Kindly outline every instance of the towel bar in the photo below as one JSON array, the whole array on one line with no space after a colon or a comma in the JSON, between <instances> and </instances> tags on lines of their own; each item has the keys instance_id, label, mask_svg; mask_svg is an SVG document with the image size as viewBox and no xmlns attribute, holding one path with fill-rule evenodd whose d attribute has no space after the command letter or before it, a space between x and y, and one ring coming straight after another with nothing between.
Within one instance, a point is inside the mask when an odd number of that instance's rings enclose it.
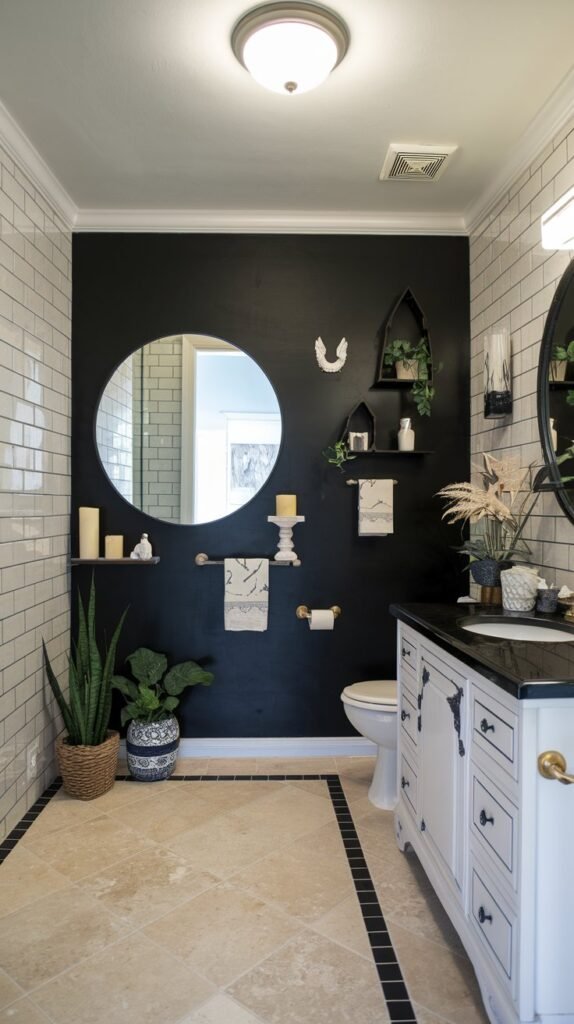
<instances>
[{"instance_id":1,"label":"towel bar","mask_svg":"<svg viewBox=\"0 0 574 1024\"><path fill-rule=\"evenodd\" d=\"M357 485L359 484L359 480L353 479L347 479L346 482L347 486ZM393 485L397 485L398 481L394 479L392 481Z\"/></svg>"},{"instance_id":2,"label":"towel bar","mask_svg":"<svg viewBox=\"0 0 574 1024\"><path fill-rule=\"evenodd\" d=\"M224 559L212 559L205 553L197 553L194 560L196 565L200 566L211 565L224 565ZM301 561L297 560L292 562L287 562L275 561L269 559L270 566L290 566L297 567L301 566ZM249 555L250 558L257 557L268 558L268 556L255 556ZM242 556L233 556L237 558Z\"/></svg>"}]
</instances>

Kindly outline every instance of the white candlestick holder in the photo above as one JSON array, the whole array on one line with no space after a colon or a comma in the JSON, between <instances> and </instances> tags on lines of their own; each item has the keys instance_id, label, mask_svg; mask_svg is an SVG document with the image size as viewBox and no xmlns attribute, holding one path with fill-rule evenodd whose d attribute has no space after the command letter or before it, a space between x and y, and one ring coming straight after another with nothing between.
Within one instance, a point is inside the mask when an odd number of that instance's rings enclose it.
<instances>
[{"instance_id":1,"label":"white candlestick holder","mask_svg":"<svg viewBox=\"0 0 574 1024\"><path fill-rule=\"evenodd\" d=\"M267 516L268 521L277 525L279 529L279 543L278 550L274 557L274 560L300 564L298 557L293 548L293 529L296 524L306 521L304 516Z\"/></svg>"}]
</instances>

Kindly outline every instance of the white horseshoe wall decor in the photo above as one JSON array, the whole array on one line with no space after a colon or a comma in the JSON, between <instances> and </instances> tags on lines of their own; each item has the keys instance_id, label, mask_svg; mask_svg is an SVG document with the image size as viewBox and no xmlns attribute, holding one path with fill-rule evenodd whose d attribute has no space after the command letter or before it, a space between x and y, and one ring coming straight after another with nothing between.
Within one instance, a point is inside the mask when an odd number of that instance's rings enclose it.
<instances>
[{"instance_id":1,"label":"white horseshoe wall decor","mask_svg":"<svg viewBox=\"0 0 574 1024\"><path fill-rule=\"evenodd\" d=\"M337 347L336 352L337 359L331 362L326 359L326 347L319 335L315 342L315 351L318 364L323 371L329 373L339 372L346 363L348 343L344 337Z\"/></svg>"}]
</instances>

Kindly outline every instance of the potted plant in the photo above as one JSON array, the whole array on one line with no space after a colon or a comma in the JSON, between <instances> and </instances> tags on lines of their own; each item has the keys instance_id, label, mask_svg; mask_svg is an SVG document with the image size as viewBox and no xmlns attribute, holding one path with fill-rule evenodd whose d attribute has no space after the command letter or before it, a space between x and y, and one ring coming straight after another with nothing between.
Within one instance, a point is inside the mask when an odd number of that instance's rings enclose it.
<instances>
[{"instance_id":1,"label":"potted plant","mask_svg":"<svg viewBox=\"0 0 574 1024\"><path fill-rule=\"evenodd\" d=\"M111 707L112 680L117 643L126 613L123 613L114 631L108 651L102 659L96 639L95 618L95 584L92 576L87 612L78 591L78 635L69 659L68 694L64 695L53 670L43 641L44 662L48 681L63 718L67 735L56 739L56 755L64 789L70 796L85 800L90 800L102 795L112 787L115 779L119 746L119 732L108 730Z\"/></svg>"},{"instance_id":2,"label":"potted plant","mask_svg":"<svg viewBox=\"0 0 574 1024\"><path fill-rule=\"evenodd\" d=\"M419 415L431 416L431 404L435 394L435 389L431 380L431 371L440 372L441 366L433 367L427 338L422 336L417 343L404 339L396 339L392 341L385 351L383 362L386 366L394 365L396 378L400 380L413 380L411 392Z\"/></svg>"},{"instance_id":3,"label":"potted plant","mask_svg":"<svg viewBox=\"0 0 574 1024\"><path fill-rule=\"evenodd\" d=\"M333 464L342 472L344 472L343 466L345 462L357 458L351 452L345 440L340 440L323 450L322 454L329 464Z\"/></svg>"},{"instance_id":4,"label":"potted plant","mask_svg":"<svg viewBox=\"0 0 574 1024\"><path fill-rule=\"evenodd\" d=\"M574 361L574 339L566 345L554 344L551 355L550 368L550 381L564 381L566 377L567 366L568 362Z\"/></svg>"},{"instance_id":5,"label":"potted plant","mask_svg":"<svg viewBox=\"0 0 574 1024\"><path fill-rule=\"evenodd\" d=\"M179 745L179 725L174 713L179 704L181 695L186 688L198 684L209 686L213 680L213 673L203 670L195 661L186 661L173 666L169 669L166 655L141 647L127 657L127 662L136 681L115 674L111 684L124 696L126 703L121 712L122 726L129 722L126 741L128 769L133 777L142 781L155 781L169 778L175 767Z\"/></svg>"},{"instance_id":6,"label":"potted plant","mask_svg":"<svg viewBox=\"0 0 574 1024\"><path fill-rule=\"evenodd\" d=\"M498 460L485 452L482 474L482 487L467 481L448 485L439 491L438 495L445 498L448 506L442 517L450 523L459 522L477 526L476 533L457 550L469 557L469 568L474 581L484 587L500 587L500 571L509 567L515 559L527 561L532 552L523 537L524 529L540 494L532 491L532 466L521 468L516 460L509 458Z\"/></svg>"}]
</instances>

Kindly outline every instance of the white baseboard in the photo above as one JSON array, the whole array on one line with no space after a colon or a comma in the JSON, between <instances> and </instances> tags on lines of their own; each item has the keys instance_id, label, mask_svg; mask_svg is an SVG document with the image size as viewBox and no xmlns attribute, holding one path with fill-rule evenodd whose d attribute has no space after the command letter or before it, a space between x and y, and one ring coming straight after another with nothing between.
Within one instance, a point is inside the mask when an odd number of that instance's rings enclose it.
<instances>
[{"instance_id":1,"label":"white baseboard","mask_svg":"<svg viewBox=\"0 0 574 1024\"><path fill-rule=\"evenodd\" d=\"M279 758L305 758L339 756L372 756L376 754L376 744L360 736L343 737L245 738L181 738L179 756L191 758L225 758L234 759L260 757ZM121 741L120 756L125 757L125 742Z\"/></svg>"}]
</instances>

